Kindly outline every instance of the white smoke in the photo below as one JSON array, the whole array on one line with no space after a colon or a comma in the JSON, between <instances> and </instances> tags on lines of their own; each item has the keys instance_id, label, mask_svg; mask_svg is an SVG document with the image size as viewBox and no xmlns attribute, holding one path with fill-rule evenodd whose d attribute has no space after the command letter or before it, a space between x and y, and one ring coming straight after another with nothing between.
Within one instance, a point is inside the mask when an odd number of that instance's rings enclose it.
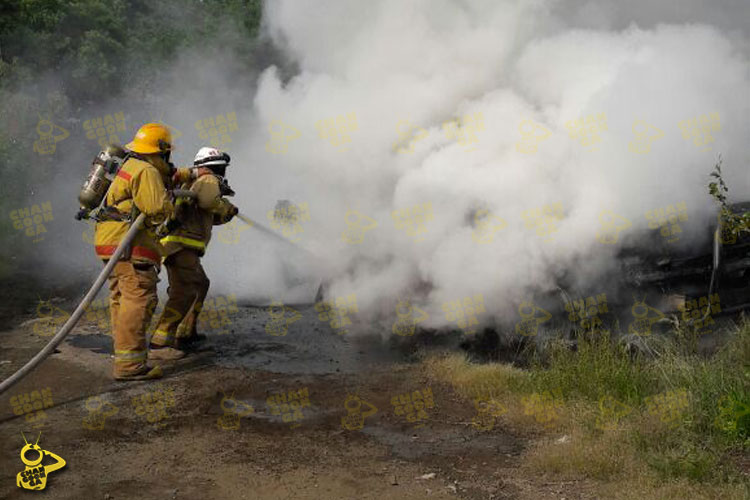
<instances>
[{"instance_id":1,"label":"white smoke","mask_svg":"<svg viewBox=\"0 0 750 500\"><path fill-rule=\"evenodd\" d=\"M723 156L732 197L738 200L749 196L747 118L750 111L747 36L740 25L744 4L717 6L704 13L699 2L670 2L674 11L663 10L645 1L621 5L615 2L392 0L303 2L280 0L265 5L265 32L292 62L295 72L266 67L251 89L217 77L220 60L206 65L207 81L188 92L170 92L170 109L180 110L174 124L189 129L199 117L236 108L244 123L227 148L233 159L229 176L242 211L268 226L266 215L280 198L308 204L310 216L298 244L320 255L316 262L252 230L243 231L238 246L214 241L205 260L214 293L231 293L258 302L311 300L319 277L330 281L329 298L355 294L361 320L392 316L398 298L409 298L430 315L429 326L445 325L442 303L482 294L487 311L484 318L515 314L520 300L554 287L560 274L566 271L595 291L611 292L601 276L612 267L616 246L598 243L599 214L606 209L633 222L619 240L647 226L645 212L685 201L692 231L684 233L675 245L690 246L700 242L714 209L705 186L719 151ZM421 242L395 227L392 212L428 203L434 212ZM678 122L717 112L721 123L707 151L684 138ZM549 241L524 225L523 212L561 203L564 216ZM357 126L343 152L319 135L316 122L355 113ZM595 150L588 150L565 129L570 120L605 114L607 125ZM483 124L471 151L446 134L445 121L481 114ZM508 223L486 244L475 242L472 218L479 208ZM664 131L646 155L629 151L636 118ZM362 244L349 244L342 239L350 209L374 219L378 226L366 232ZM525 154L517 150L522 120L531 120L550 132L534 154ZM273 154L266 149L273 120L299 131L284 154ZM396 153L401 119L424 131L410 153ZM295 286L296 275L309 278L308 286Z\"/></svg>"},{"instance_id":2,"label":"white smoke","mask_svg":"<svg viewBox=\"0 0 750 500\"><path fill-rule=\"evenodd\" d=\"M344 1L309 4L287 1L269 3L265 22L273 40L297 62L300 72L284 82L273 67L261 75L253 105L257 127L242 157L251 159L253 174L233 171L233 181L244 196L263 198L266 212L278 197L308 203L312 220L305 224L301 244L324 255L332 281L329 296L356 295L361 317L371 319L380 313L392 314L398 297L410 298L429 313L433 325L445 324L441 303L482 293L488 315L514 314L520 301L532 293L551 289L565 269L600 292L611 292L608 282L596 282L612 263L615 248L597 242L599 212L608 209L634 223L628 231L647 227L646 211L685 201L692 227L701 228L710 220L712 205L706 193L707 175L721 151L734 197L750 195L750 183L743 171L747 160L748 66L737 31L729 35L709 25L656 25L643 29L634 24L611 31L618 22L616 6L582 7L572 16L557 2L457 2L431 1L353 3ZM390 212L430 202L434 212L423 241L417 242L395 227ZM339 151L316 133L316 121L356 112L357 126L345 151ZM446 136L442 125L446 120L481 113L485 125L472 152ZM721 130L712 132L714 140L707 152L682 136L679 121L712 113L719 114ZM550 242L524 226L523 211L561 203L564 215ZM587 150L564 126L573 119L605 113L607 127L596 150ZM478 244L472 237L471 215L481 207L508 222L488 244ZM275 119L301 131L285 155L271 155L263 149L270 136L266 126ZM352 208L376 220L378 226L366 233L363 245L342 242L346 212ZM529 118L552 132L535 154L523 154L515 148L521 137L519 124ZM647 154L635 154L628 149L636 118L664 131ZM238 287L284 299L282 290L269 285L252 257L238 282ZM409 155L394 152L400 119L428 132ZM677 245L693 245L704 235L698 230L683 235ZM571 16L590 29L572 29Z\"/></svg>"}]
</instances>

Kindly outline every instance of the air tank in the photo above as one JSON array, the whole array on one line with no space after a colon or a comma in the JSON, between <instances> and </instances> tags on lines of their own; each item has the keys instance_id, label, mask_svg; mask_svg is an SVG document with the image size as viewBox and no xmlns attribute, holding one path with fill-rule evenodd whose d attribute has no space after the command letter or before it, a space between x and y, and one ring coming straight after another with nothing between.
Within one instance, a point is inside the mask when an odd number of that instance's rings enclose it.
<instances>
[{"instance_id":1,"label":"air tank","mask_svg":"<svg viewBox=\"0 0 750 500\"><path fill-rule=\"evenodd\" d=\"M126 156L125 150L118 145L113 144L108 146L97 154L93 161L91 170L79 193L78 199L82 208L92 210L96 208L100 205Z\"/></svg>"}]
</instances>

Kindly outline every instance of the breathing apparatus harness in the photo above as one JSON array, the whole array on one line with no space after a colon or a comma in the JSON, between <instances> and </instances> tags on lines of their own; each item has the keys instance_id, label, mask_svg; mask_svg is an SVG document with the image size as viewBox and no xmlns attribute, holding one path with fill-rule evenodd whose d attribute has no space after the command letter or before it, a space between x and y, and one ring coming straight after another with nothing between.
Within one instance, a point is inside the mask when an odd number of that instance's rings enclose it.
<instances>
[{"instance_id":1,"label":"breathing apparatus harness","mask_svg":"<svg viewBox=\"0 0 750 500\"><path fill-rule=\"evenodd\" d=\"M134 203L130 213L123 213L114 207L107 204L107 197L113 181L126 161L131 158L147 161L145 157L138 153L124 149L118 145L113 144L98 153L92 163L92 169L81 190L78 197L81 207L74 217L78 220L93 220L97 222L114 221L131 223L140 213ZM174 164L170 162L170 152L168 151L162 155L169 169L170 178L176 169Z\"/></svg>"}]
</instances>

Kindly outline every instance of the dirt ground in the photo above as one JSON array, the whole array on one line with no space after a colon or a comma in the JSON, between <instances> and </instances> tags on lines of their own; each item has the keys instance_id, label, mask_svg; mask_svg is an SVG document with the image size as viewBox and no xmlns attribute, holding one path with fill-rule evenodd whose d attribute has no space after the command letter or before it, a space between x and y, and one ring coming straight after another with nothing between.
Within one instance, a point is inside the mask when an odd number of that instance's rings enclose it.
<instances>
[{"instance_id":1,"label":"dirt ground","mask_svg":"<svg viewBox=\"0 0 750 500\"><path fill-rule=\"evenodd\" d=\"M271 336L264 329L270 314L263 308L240 306L226 332L211 332L203 350L179 362L164 364L165 377L159 381L122 383L111 380L111 340L98 325L83 321L47 362L3 396L0 405L0 498L28 498L32 493L16 487L16 474L24 469L19 455L25 438L32 442L41 433L39 445L67 460L65 468L50 473L43 496L56 499L320 499L445 499L561 499L594 498L589 485L530 477L519 465L529 438L512 434L499 420L491 431L477 431L470 423L476 412L471 402L461 400L447 388L429 383L410 356L411 350L376 337L339 335L321 322L312 306L296 307L302 318L291 324L285 336ZM33 329L34 322L0 333L0 378L5 378L29 358L49 339ZM53 405L39 414L14 415L13 397L49 388ZM423 399L424 413L392 405L392 397L418 392ZM298 412L274 398L280 394L302 398Z\"/></svg>"}]
</instances>

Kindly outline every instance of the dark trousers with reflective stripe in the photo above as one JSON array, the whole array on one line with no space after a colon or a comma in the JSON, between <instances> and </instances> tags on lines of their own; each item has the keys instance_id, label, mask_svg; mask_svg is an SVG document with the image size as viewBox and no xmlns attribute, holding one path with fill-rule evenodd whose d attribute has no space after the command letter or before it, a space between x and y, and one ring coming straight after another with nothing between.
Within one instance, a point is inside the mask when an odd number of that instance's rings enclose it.
<instances>
[{"instance_id":1,"label":"dark trousers with reflective stripe","mask_svg":"<svg viewBox=\"0 0 750 500\"><path fill-rule=\"evenodd\" d=\"M184 318L186 325L185 335L195 334L195 324L210 286L210 282L200 262L200 255L194 250L184 248L169 256L164 262L168 275L169 282L168 293L168 299L151 340L152 344L160 346L169 346L174 345L178 328Z\"/></svg>"}]
</instances>

